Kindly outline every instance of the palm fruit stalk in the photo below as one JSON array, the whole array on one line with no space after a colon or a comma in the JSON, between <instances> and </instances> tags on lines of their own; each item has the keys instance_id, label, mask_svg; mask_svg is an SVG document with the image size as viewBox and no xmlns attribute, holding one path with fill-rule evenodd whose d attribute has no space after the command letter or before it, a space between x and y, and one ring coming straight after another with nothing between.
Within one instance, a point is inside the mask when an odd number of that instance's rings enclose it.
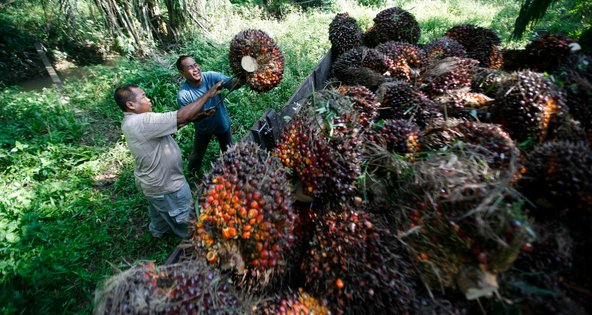
<instances>
[{"instance_id":1,"label":"palm fruit stalk","mask_svg":"<svg viewBox=\"0 0 592 315\"><path fill-rule=\"evenodd\" d=\"M557 34L546 34L532 41L526 45L524 52L526 55L526 60L528 65L533 71L542 72L554 72L564 63L568 61L568 57L572 54L572 49L578 48L577 43L575 40L566 36Z\"/></svg>"},{"instance_id":2,"label":"palm fruit stalk","mask_svg":"<svg viewBox=\"0 0 592 315\"><path fill-rule=\"evenodd\" d=\"M441 59L448 57L452 57L467 58L466 48L457 41L453 39L444 36L433 41L427 44L424 49L426 53L426 58L431 61Z\"/></svg>"},{"instance_id":3,"label":"palm fruit stalk","mask_svg":"<svg viewBox=\"0 0 592 315\"><path fill-rule=\"evenodd\" d=\"M289 289L280 295L268 301L262 303L256 306L256 310L252 313L263 315L327 315L331 314L329 310L322 301L314 297L300 288L297 292L295 292Z\"/></svg>"},{"instance_id":4,"label":"palm fruit stalk","mask_svg":"<svg viewBox=\"0 0 592 315\"><path fill-rule=\"evenodd\" d=\"M235 291L230 281L222 276L215 270L210 268L205 261L199 260L164 266L157 266L151 262L141 264L110 278L105 282L104 287L97 292L95 299L95 307L94 314L235 314L245 314L248 310L243 297Z\"/></svg>"},{"instance_id":5,"label":"palm fruit stalk","mask_svg":"<svg viewBox=\"0 0 592 315\"><path fill-rule=\"evenodd\" d=\"M381 85L376 92L378 99L382 106L379 111L379 119L405 119L417 124L420 128L424 128L429 125L434 121L442 118L442 114L438 110L435 103L424 93L408 83L400 81L393 81Z\"/></svg>"},{"instance_id":6,"label":"palm fruit stalk","mask_svg":"<svg viewBox=\"0 0 592 315\"><path fill-rule=\"evenodd\" d=\"M204 247L208 252L206 258L213 264L233 267L237 275L244 275L252 278L247 278L249 286L266 285L265 281L272 275L282 273L286 267L285 254L290 248L294 240L293 231L295 216L292 209L291 194L287 180L286 171L278 160L253 143L241 142L230 148L213 166L212 170L203 180L201 196L199 202L200 212L196 227L195 243Z\"/></svg>"},{"instance_id":7,"label":"palm fruit stalk","mask_svg":"<svg viewBox=\"0 0 592 315\"><path fill-rule=\"evenodd\" d=\"M469 24L461 24L453 27L446 32L445 36L455 40L465 47L468 57L479 61L481 67L492 69L498 69L502 67L503 63L503 56L498 46L501 41L497 34L491 30L473 25Z\"/></svg>"},{"instance_id":8,"label":"palm fruit stalk","mask_svg":"<svg viewBox=\"0 0 592 315\"><path fill-rule=\"evenodd\" d=\"M266 92L277 86L281 82L284 69L284 57L275 40L263 31L254 29L248 29L237 34L232 40L230 44L229 60L233 73L255 91L260 92ZM257 67L254 72L249 72L245 70L241 64L242 60L246 56L250 56L256 61Z\"/></svg>"},{"instance_id":9,"label":"palm fruit stalk","mask_svg":"<svg viewBox=\"0 0 592 315\"><path fill-rule=\"evenodd\" d=\"M329 25L329 39L332 45L333 58L336 58L351 49L362 46L363 42L363 32L362 30L354 18L350 17L348 13L338 13Z\"/></svg>"},{"instance_id":10,"label":"palm fruit stalk","mask_svg":"<svg viewBox=\"0 0 592 315\"><path fill-rule=\"evenodd\" d=\"M478 61L471 59L466 59L455 57L447 57L447 58L436 60L429 64L426 70L422 75L423 86L422 89L423 90L430 95L441 95L452 90L456 90L470 87L472 81L476 73Z\"/></svg>"},{"instance_id":11,"label":"palm fruit stalk","mask_svg":"<svg viewBox=\"0 0 592 315\"><path fill-rule=\"evenodd\" d=\"M332 73L336 78L345 84L352 85L362 85L370 89L374 89L381 84L387 81L387 77L373 69L382 70L386 72L392 68L392 61L385 58L383 54L380 54L376 51L368 53L369 49L364 47L358 47L347 51L336 59L332 66ZM368 54L371 58L367 59ZM370 68L366 65L373 66Z\"/></svg>"},{"instance_id":12,"label":"palm fruit stalk","mask_svg":"<svg viewBox=\"0 0 592 315\"><path fill-rule=\"evenodd\" d=\"M371 215L344 207L338 213L330 211L316 220L316 228L309 251L302 264L302 270L306 275L305 287L318 294L322 294L327 300L332 311L337 314L401 314L410 310L414 295L414 289L408 278L413 274L413 270L397 241L388 230L376 226Z\"/></svg>"},{"instance_id":13,"label":"palm fruit stalk","mask_svg":"<svg viewBox=\"0 0 592 315\"><path fill-rule=\"evenodd\" d=\"M492 121L502 125L514 140L521 142L531 139L537 142L546 138L550 128L559 123L566 109L563 97L556 85L548 78L542 74L526 70L514 73L500 85L496 93L496 101L492 109Z\"/></svg>"},{"instance_id":14,"label":"palm fruit stalk","mask_svg":"<svg viewBox=\"0 0 592 315\"><path fill-rule=\"evenodd\" d=\"M378 13L373 20L375 24L365 32L364 39L365 44L369 47L374 47L382 43L385 43L389 41L395 41L406 42L416 44L421 34L421 31L418 23L413 15L407 11L397 7L391 7Z\"/></svg>"}]
</instances>

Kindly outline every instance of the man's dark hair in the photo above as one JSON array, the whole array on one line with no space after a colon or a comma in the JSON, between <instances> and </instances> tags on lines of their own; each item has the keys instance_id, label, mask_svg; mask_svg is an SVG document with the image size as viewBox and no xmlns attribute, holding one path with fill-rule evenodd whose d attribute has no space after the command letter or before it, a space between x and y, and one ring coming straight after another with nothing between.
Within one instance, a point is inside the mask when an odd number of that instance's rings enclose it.
<instances>
[{"instance_id":1,"label":"man's dark hair","mask_svg":"<svg viewBox=\"0 0 592 315\"><path fill-rule=\"evenodd\" d=\"M137 85L133 84L123 84L116 89L114 93L114 98L117 104L122 110L122 111L126 111L127 110L126 103L129 101L134 100L135 96L135 95L132 90L132 88L139 88Z\"/></svg>"},{"instance_id":2,"label":"man's dark hair","mask_svg":"<svg viewBox=\"0 0 592 315\"><path fill-rule=\"evenodd\" d=\"M184 70L183 69L182 61L188 58L192 58L192 56L187 55L183 55L179 57L176 62L176 68L180 71Z\"/></svg>"}]
</instances>

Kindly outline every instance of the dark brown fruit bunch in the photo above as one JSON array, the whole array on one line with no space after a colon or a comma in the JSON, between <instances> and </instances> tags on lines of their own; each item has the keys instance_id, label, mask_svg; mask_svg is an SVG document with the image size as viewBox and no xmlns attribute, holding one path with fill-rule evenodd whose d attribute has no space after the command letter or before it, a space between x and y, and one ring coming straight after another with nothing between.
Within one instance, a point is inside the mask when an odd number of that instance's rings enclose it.
<instances>
[{"instance_id":1,"label":"dark brown fruit bunch","mask_svg":"<svg viewBox=\"0 0 592 315\"><path fill-rule=\"evenodd\" d=\"M418 137L420 129L415 123L404 120L392 120L385 120L381 127L376 126L374 130L368 135L369 140L371 141L385 146L388 151L411 157L412 157L415 152L419 151Z\"/></svg>"},{"instance_id":2,"label":"dark brown fruit bunch","mask_svg":"<svg viewBox=\"0 0 592 315\"><path fill-rule=\"evenodd\" d=\"M431 95L440 95L450 91L469 87L477 70L477 61L473 59L464 59L456 57L446 57L448 58L432 61L423 74L424 91Z\"/></svg>"},{"instance_id":3,"label":"dark brown fruit bunch","mask_svg":"<svg viewBox=\"0 0 592 315\"><path fill-rule=\"evenodd\" d=\"M471 83L471 91L482 93L490 97L496 97L496 94L502 83L510 77L508 72L501 70L494 70L482 68L478 68L473 79Z\"/></svg>"},{"instance_id":4,"label":"dark brown fruit bunch","mask_svg":"<svg viewBox=\"0 0 592 315\"><path fill-rule=\"evenodd\" d=\"M562 88L566 95L566 104L568 105L570 114L580 122L585 131L588 135L588 140L592 142L592 57L584 55L570 57L570 61L560 69L558 76L564 83Z\"/></svg>"},{"instance_id":5,"label":"dark brown fruit bunch","mask_svg":"<svg viewBox=\"0 0 592 315\"><path fill-rule=\"evenodd\" d=\"M380 119L404 119L416 123L420 128L424 128L435 120L438 120L443 116L438 110L434 102L427 97L424 93L418 90L408 83L399 81L382 84L377 91L377 97L382 106L379 112Z\"/></svg>"},{"instance_id":6,"label":"dark brown fruit bunch","mask_svg":"<svg viewBox=\"0 0 592 315\"><path fill-rule=\"evenodd\" d=\"M262 30L248 29L237 34L231 41L229 57L231 67L235 75L245 82L253 90L259 92L264 92L268 91L276 86L281 82L284 69L284 58L282 53L274 40ZM250 56L256 60L258 67L254 72L247 72L241 65L241 61L244 56Z\"/></svg>"},{"instance_id":7,"label":"dark brown fruit bunch","mask_svg":"<svg viewBox=\"0 0 592 315\"><path fill-rule=\"evenodd\" d=\"M372 216L345 208L340 210L340 213L330 212L316 220L316 227L309 251L302 264L302 270L306 275L305 286L328 299L329 305L336 314L402 314L409 310L414 296L414 289L407 278L414 273L401 248L390 232L375 225Z\"/></svg>"},{"instance_id":8,"label":"dark brown fruit bunch","mask_svg":"<svg viewBox=\"0 0 592 315\"><path fill-rule=\"evenodd\" d=\"M439 111L447 113L448 116L458 118L462 118L476 120L486 119L488 106L492 104L493 99L481 93L467 92L461 92L455 91L433 99L438 103Z\"/></svg>"},{"instance_id":9,"label":"dark brown fruit bunch","mask_svg":"<svg viewBox=\"0 0 592 315\"><path fill-rule=\"evenodd\" d=\"M521 142L531 138L536 141L541 141L545 139L550 127L561 119L563 113L566 109L564 103L562 95L556 85L548 78L542 74L530 71L521 71L512 74L507 80L503 81L496 94L496 103L492 109L492 122L501 124L517 142Z\"/></svg>"},{"instance_id":10,"label":"dark brown fruit bunch","mask_svg":"<svg viewBox=\"0 0 592 315\"><path fill-rule=\"evenodd\" d=\"M257 306L256 314L267 315L329 315L330 312L323 302L315 298L300 288L297 293L291 290L272 300L265 302Z\"/></svg>"},{"instance_id":11,"label":"dark brown fruit bunch","mask_svg":"<svg viewBox=\"0 0 592 315\"><path fill-rule=\"evenodd\" d=\"M329 39L332 45L333 57L335 58L353 48L362 46L363 36L363 32L362 30L354 18L350 17L348 13L338 13L329 25Z\"/></svg>"},{"instance_id":12,"label":"dark brown fruit bunch","mask_svg":"<svg viewBox=\"0 0 592 315\"><path fill-rule=\"evenodd\" d=\"M538 145L527 157L525 164L526 172L520 182L521 191L532 201L538 204L540 209L548 209L554 212L563 209L569 209L573 210L580 209L588 210L588 216L592 207L592 151L588 145L582 142L576 143L564 141L548 142Z\"/></svg>"},{"instance_id":13,"label":"dark brown fruit bunch","mask_svg":"<svg viewBox=\"0 0 592 315\"><path fill-rule=\"evenodd\" d=\"M529 57L523 49L516 49L512 50L502 50L503 60L503 70L508 71L515 71L524 69L529 68Z\"/></svg>"},{"instance_id":14,"label":"dark brown fruit bunch","mask_svg":"<svg viewBox=\"0 0 592 315\"><path fill-rule=\"evenodd\" d=\"M338 88L338 92L353 99L354 101L353 108L357 113L357 119L362 128L366 129L375 121L378 115L378 108L380 105L374 92L365 87L360 85L354 86L343 85Z\"/></svg>"},{"instance_id":15,"label":"dark brown fruit bunch","mask_svg":"<svg viewBox=\"0 0 592 315\"><path fill-rule=\"evenodd\" d=\"M238 275L248 272L254 277L271 272L282 272L286 264L284 254L290 247L293 241L293 225L295 218L292 208L290 190L288 186L286 171L278 160L270 155L254 143L241 142L230 148L214 165L211 172L205 176L200 201L200 212L196 228L196 241L200 242L209 252L207 258L209 262L226 264L226 256L236 259L238 255L243 263L236 267ZM227 253L231 248L237 252Z\"/></svg>"},{"instance_id":16,"label":"dark brown fruit bunch","mask_svg":"<svg viewBox=\"0 0 592 315\"><path fill-rule=\"evenodd\" d=\"M572 52L572 45L577 44L575 40L566 36L558 34L546 34L530 42L525 48L525 53L527 56L528 64L533 71L542 72L552 72L558 69L560 65L567 61L568 58Z\"/></svg>"},{"instance_id":17,"label":"dark brown fruit bunch","mask_svg":"<svg viewBox=\"0 0 592 315\"><path fill-rule=\"evenodd\" d=\"M473 25L469 24L462 24L453 27L446 32L445 36L455 40L465 47L468 57L479 61L481 67L496 69L500 68L503 64L503 57L498 46L502 40L491 30Z\"/></svg>"},{"instance_id":18,"label":"dark brown fruit bunch","mask_svg":"<svg viewBox=\"0 0 592 315\"><path fill-rule=\"evenodd\" d=\"M382 43L376 47L376 51L377 50L385 55L389 58L393 60L397 60L399 58L403 58L407 63L410 67L418 69L422 67L426 64L426 54L424 50L416 45L404 42L398 42L392 41L390 42Z\"/></svg>"},{"instance_id":19,"label":"dark brown fruit bunch","mask_svg":"<svg viewBox=\"0 0 592 315\"><path fill-rule=\"evenodd\" d=\"M374 47L382 43L393 41L408 42L413 44L417 43L421 33L419 25L414 16L410 13L398 7L392 7L378 13L374 19L374 25L366 31L364 38L366 45L370 47Z\"/></svg>"},{"instance_id":20,"label":"dark brown fruit bunch","mask_svg":"<svg viewBox=\"0 0 592 315\"><path fill-rule=\"evenodd\" d=\"M447 57L455 57L464 58L467 56L465 47L457 41L453 39L446 37L442 37L435 40L426 45L425 49L426 53L426 57L431 60L443 59Z\"/></svg>"},{"instance_id":21,"label":"dark brown fruit bunch","mask_svg":"<svg viewBox=\"0 0 592 315\"><path fill-rule=\"evenodd\" d=\"M362 85L371 89L374 89L381 84L387 81L386 77L382 75L385 72L379 72L373 69L382 70L386 72L392 67L392 61L387 59L384 55L374 50L369 53L369 49L364 47L358 47L348 51L336 59L332 66L333 75L339 80L345 84L352 85ZM373 70L367 66L372 66Z\"/></svg>"}]
</instances>

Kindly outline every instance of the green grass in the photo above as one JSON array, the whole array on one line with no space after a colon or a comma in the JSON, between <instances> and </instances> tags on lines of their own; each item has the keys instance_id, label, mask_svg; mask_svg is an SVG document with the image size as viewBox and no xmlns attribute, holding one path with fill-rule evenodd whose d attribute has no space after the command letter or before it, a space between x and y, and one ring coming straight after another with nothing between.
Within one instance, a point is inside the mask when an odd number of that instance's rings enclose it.
<instances>
[{"instance_id":1,"label":"green grass","mask_svg":"<svg viewBox=\"0 0 592 315\"><path fill-rule=\"evenodd\" d=\"M371 25L373 17L381 8L361 7L350 1L336 1L335 11L292 12L283 21L258 19L259 11L230 5L219 7L208 21L212 28L211 38L188 32L185 36L187 44L176 52L140 61L119 60L116 67L90 66L84 79L65 83L66 97L63 101L53 89L36 92L23 92L15 88L0 89L0 288L0 313L37 313L42 314L69 313L91 313L94 288L118 269L125 269L137 260L152 260L162 264L178 243L178 239L170 235L162 240L152 239L147 230L146 203L134 185L133 162L120 132L121 112L112 100L112 90L123 82L133 82L144 88L153 101L155 112L176 109L175 96L180 81L173 64L179 54L192 54L201 62L203 70L214 70L231 74L227 59L228 44L233 35L246 28L259 28L274 36L285 55L286 67L283 82L269 93L259 94L244 88L230 94L226 100L232 119L232 126L236 141L244 136L268 107L279 110L329 48L328 26L336 12L348 11L365 28ZM504 46L522 46L526 41L507 42L518 7L517 1L444 1L422 0L418 1L389 1L384 7L398 5L412 12L423 28L420 42L425 43L440 36L450 27L458 23L472 23L496 29L505 41ZM193 129L189 125L175 135L186 159L191 149ZM206 154L205 166L219 155L217 144L213 143ZM552 25L551 16L540 25L549 28L562 28L570 25ZM559 7L552 10L555 18L563 13Z\"/></svg>"}]
</instances>

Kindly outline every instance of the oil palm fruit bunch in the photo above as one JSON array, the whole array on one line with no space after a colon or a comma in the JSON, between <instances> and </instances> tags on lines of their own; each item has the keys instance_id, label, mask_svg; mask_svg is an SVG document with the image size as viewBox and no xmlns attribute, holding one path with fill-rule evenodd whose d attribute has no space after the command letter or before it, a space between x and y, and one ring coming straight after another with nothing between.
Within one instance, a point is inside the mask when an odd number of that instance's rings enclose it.
<instances>
[{"instance_id":1,"label":"oil palm fruit bunch","mask_svg":"<svg viewBox=\"0 0 592 315\"><path fill-rule=\"evenodd\" d=\"M227 259L241 260L235 267L238 274L250 273L254 277L283 271L286 264L283 254L290 249L293 239L293 224L295 217L292 208L290 191L287 181L286 172L279 160L267 153L255 143L241 142L230 148L214 165L211 172L205 176L199 202L200 212L196 227L196 241L207 249L207 260L215 264L228 265Z\"/></svg>"},{"instance_id":2,"label":"oil palm fruit bunch","mask_svg":"<svg viewBox=\"0 0 592 315\"><path fill-rule=\"evenodd\" d=\"M209 267L203 260L198 260L163 266L157 266L151 262L141 264L108 279L105 283L105 287L96 294L94 314L238 314L243 314L248 310L241 297L234 289L231 283L217 272Z\"/></svg>"},{"instance_id":3,"label":"oil palm fruit bunch","mask_svg":"<svg viewBox=\"0 0 592 315\"><path fill-rule=\"evenodd\" d=\"M529 64L529 57L526 53L524 49L508 49L502 50L503 60L503 70L508 71L514 71L523 70L530 67Z\"/></svg>"},{"instance_id":4,"label":"oil palm fruit bunch","mask_svg":"<svg viewBox=\"0 0 592 315\"><path fill-rule=\"evenodd\" d=\"M531 138L535 141L541 141L545 139L550 127L559 122L566 109L562 95L557 87L551 80L540 73L524 70L526 71L515 72L502 82L496 93L496 102L492 109L492 121L502 125L516 141L521 142Z\"/></svg>"},{"instance_id":5,"label":"oil palm fruit bunch","mask_svg":"<svg viewBox=\"0 0 592 315\"><path fill-rule=\"evenodd\" d=\"M386 119L380 124L374 125L374 130L366 135L371 142L384 145L388 151L397 153L409 157L413 157L414 154L419 151L420 147L418 140L420 129L415 123L403 119L395 120Z\"/></svg>"},{"instance_id":6,"label":"oil palm fruit bunch","mask_svg":"<svg viewBox=\"0 0 592 315\"><path fill-rule=\"evenodd\" d=\"M409 12L398 7L391 7L378 13L374 19L374 25L365 32L364 41L368 47L374 47L382 43L393 41L408 42L413 44L417 43L421 33L419 25L414 16Z\"/></svg>"},{"instance_id":7,"label":"oil palm fruit bunch","mask_svg":"<svg viewBox=\"0 0 592 315\"><path fill-rule=\"evenodd\" d=\"M503 172L498 172L490 168L487 162L482 159L480 153L466 148L464 150L434 154L411 165L413 171L410 179L399 188L402 193L397 200L390 216L396 228L407 236L402 240L407 244L419 264L423 279L432 287L454 287L456 278L459 272L468 268L477 268L495 273L507 270L521 252L522 246L531 240L533 236L524 220L524 215L521 211L521 200L519 195L509 187L512 177ZM403 233L415 228L416 233Z\"/></svg>"},{"instance_id":8,"label":"oil palm fruit bunch","mask_svg":"<svg viewBox=\"0 0 592 315\"><path fill-rule=\"evenodd\" d=\"M496 93L501 85L503 81L507 80L510 76L509 73L503 70L495 69L495 70L483 68L478 68L475 74L471 83L471 90L474 92L482 93L489 97L497 97Z\"/></svg>"},{"instance_id":9,"label":"oil palm fruit bunch","mask_svg":"<svg viewBox=\"0 0 592 315\"><path fill-rule=\"evenodd\" d=\"M332 45L333 56L335 58L353 48L362 46L363 42L363 32L362 30L354 18L350 17L348 13L338 13L329 25L329 39Z\"/></svg>"},{"instance_id":10,"label":"oil palm fruit bunch","mask_svg":"<svg viewBox=\"0 0 592 315\"><path fill-rule=\"evenodd\" d=\"M396 79L407 81L411 81L411 79L417 77L421 68L425 65L426 61L425 52L417 46L409 43L390 41L392 42L383 43L377 46L375 49L384 54L388 59L392 60L392 68L389 72L389 76Z\"/></svg>"},{"instance_id":11,"label":"oil palm fruit bunch","mask_svg":"<svg viewBox=\"0 0 592 315\"><path fill-rule=\"evenodd\" d=\"M538 205L536 213L540 211L542 215L555 216L562 210L576 211L580 209L587 210L589 217L592 206L592 151L587 143L579 142L558 141L556 142L545 142L538 145L527 156L524 166L526 171L519 183L520 189L529 199Z\"/></svg>"},{"instance_id":12,"label":"oil palm fruit bunch","mask_svg":"<svg viewBox=\"0 0 592 315\"><path fill-rule=\"evenodd\" d=\"M301 288L296 292L289 289L280 296L265 302L259 305L254 313L264 315L329 315L330 313L329 309L325 306L323 302L315 298Z\"/></svg>"},{"instance_id":13,"label":"oil palm fruit bunch","mask_svg":"<svg viewBox=\"0 0 592 315\"><path fill-rule=\"evenodd\" d=\"M442 59L433 61L427 66L426 70L422 75L422 80L424 84L423 90L430 95L441 95L450 91L470 87L472 81L477 70L477 61L473 59L466 59L455 57L449 57Z\"/></svg>"},{"instance_id":14,"label":"oil palm fruit bunch","mask_svg":"<svg viewBox=\"0 0 592 315\"><path fill-rule=\"evenodd\" d=\"M284 57L275 40L263 31L254 29L248 29L235 35L230 44L229 61L234 74L249 86L253 90L261 93L268 91L276 86L281 82L284 69ZM246 71L241 64L244 56L251 56L256 62L257 68L252 72Z\"/></svg>"},{"instance_id":15,"label":"oil palm fruit bunch","mask_svg":"<svg viewBox=\"0 0 592 315\"><path fill-rule=\"evenodd\" d=\"M325 297L331 310L337 314L401 314L407 312L414 297L414 289L410 282L409 278L413 273L412 269L397 241L388 230L376 226L371 215L345 207L336 212L331 211L316 220L316 230L310 243L311 247L302 264L302 270L306 274L305 287Z\"/></svg>"},{"instance_id":16,"label":"oil palm fruit bunch","mask_svg":"<svg viewBox=\"0 0 592 315\"><path fill-rule=\"evenodd\" d=\"M588 135L588 141L592 141L592 57L584 55L570 57L570 61L562 67L557 75L559 79L564 82L563 87L566 97L566 102L569 108L569 113L580 122L583 128Z\"/></svg>"},{"instance_id":17,"label":"oil palm fruit bunch","mask_svg":"<svg viewBox=\"0 0 592 315\"><path fill-rule=\"evenodd\" d=\"M359 135L361 128L353 108L355 100L338 92L331 90L321 90L311 96L301 110L297 118L290 122L286 129L280 136L280 143L275 153L294 177L302 182L305 193L325 201L333 201L348 198L354 190L354 185L360 174L360 167L361 141Z\"/></svg>"},{"instance_id":18,"label":"oil palm fruit bunch","mask_svg":"<svg viewBox=\"0 0 592 315\"><path fill-rule=\"evenodd\" d=\"M378 103L376 95L366 87L359 85L354 86L342 85L336 89L341 94L354 99L353 108L357 113L357 119L360 125L363 129L367 129L376 119L378 115L378 109L381 103Z\"/></svg>"},{"instance_id":19,"label":"oil palm fruit bunch","mask_svg":"<svg viewBox=\"0 0 592 315\"><path fill-rule=\"evenodd\" d=\"M375 51L368 53L369 49L364 47L358 47L347 51L336 59L332 66L332 73L336 78L345 84L352 85L362 85L374 89L381 84L389 80L383 74L378 72L374 69L379 69L388 72L392 67L392 61L388 59L382 54ZM366 66L368 65L373 66L373 70Z\"/></svg>"},{"instance_id":20,"label":"oil palm fruit bunch","mask_svg":"<svg viewBox=\"0 0 592 315\"><path fill-rule=\"evenodd\" d=\"M393 81L381 85L376 92L378 99L382 106L379 112L379 118L384 119L405 119L413 122L421 128L425 127L435 120L438 120L443 116L438 110L435 103L426 95L408 83L400 81Z\"/></svg>"},{"instance_id":21,"label":"oil palm fruit bunch","mask_svg":"<svg viewBox=\"0 0 592 315\"><path fill-rule=\"evenodd\" d=\"M454 91L441 96L439 96L434 98L441 112L445 112L450 117L470 119L475 120L482 120L487 119L487 114L488 106L491 105L494 100L486 95L481 93L458 91Z\"/></svg>"},{"instance_id":22,"label":"oil palm fruit bunch","mask_svg":"<svg viewBox=\"0 0 592 315\"><path fill-rule=\"evenodd\" d=\"M499 69L503 64L503 57L501 51L498 46L501 41L495 32L489 29L469 24L461 24L453 27L446 32L444 36L455 40L465 47L467 53L467 57L478 60L480 62L480 66L492 69Z\"/></svg>"},{"instance_id":23,"label":"oil palm fruit bunch","mask_svg":"<svg viewBox=\"0 0 592 315\"><path fill-rule=\"evenodd\" d=\"M426 53L426 57L430 60L434 60L443 59L447 57L453 57L466 58L467 55L466 50L459 42L453 39L444 36L433 41L427 44L424 49Z\"/></svg>"},{"instance_id":24,"label":"oil palm fruit bunch","mask_svg":"<svg viewBox=\"0 0 592 315\"><path fill-rule=\"evenodd\" d=\"M545 34L527 44L525 48L525 53L527 57L528 64L533 71L542 72L553 72L558 69L561 64L567 61L572 52L572 49L578 47L576 40L560 34Z\"/></svg>"}]
</instances>

